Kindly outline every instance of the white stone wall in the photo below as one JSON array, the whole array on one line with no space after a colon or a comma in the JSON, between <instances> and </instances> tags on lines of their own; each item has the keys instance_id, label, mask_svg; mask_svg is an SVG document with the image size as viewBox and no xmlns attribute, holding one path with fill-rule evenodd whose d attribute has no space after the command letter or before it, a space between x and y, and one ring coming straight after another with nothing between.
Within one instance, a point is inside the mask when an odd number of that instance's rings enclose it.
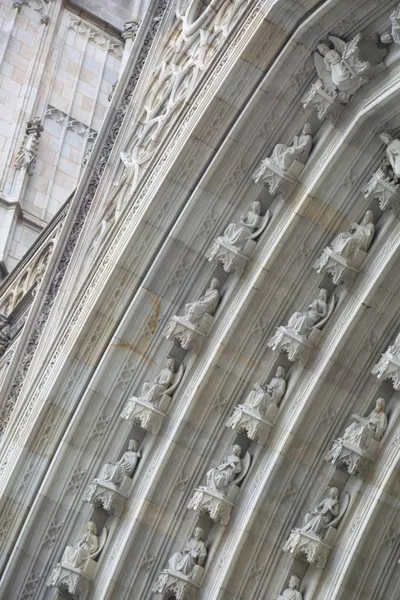
<instances>
[{"instance_id":1,"label":"white stone wall","mask_svg":"<svg viewBox=\"0 0 400 600\"><path fill-rule=\"evenodd\" d=\"M109 104L108 97L112 85L117 80L123 51L123 40L90 23L84 16L75 14L61 4L43 4L49 11L49 23L43 23L43 14L28 3L18 9L8 0L0 6L2 41L0 56L0 95L3 107L0 116L0 188L8 202L19 203L19 216L15 213L13 227L7 231L7 255L1 257L8 270L13 268L30 246L40 230L56 213L76 186L89 152L96 138ZM44 129L39 140L33 172L29 176L14 168L17 153L23 141L27 120L39 115Z\"/></svg>"}]
</instances>

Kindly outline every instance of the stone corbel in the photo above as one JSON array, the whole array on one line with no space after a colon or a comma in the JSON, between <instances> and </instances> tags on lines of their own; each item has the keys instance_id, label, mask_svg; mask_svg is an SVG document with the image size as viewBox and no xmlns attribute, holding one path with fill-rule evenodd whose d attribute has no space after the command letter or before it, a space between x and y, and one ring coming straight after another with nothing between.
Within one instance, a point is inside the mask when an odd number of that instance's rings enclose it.
<instances>
[{"instance_id":1,"label":"stone corbel","mask_svg":"<svg viewBox=\"0 0 400 600\"><path fill-rule=\"evenodd\" d=\"M239 492L239 487L236 485L231 485L226 495L210 490L203 486L196 488L193 495L188 504L187 508L193 510L200 515L208 515L211 520L222 525L227 525L229 521L231 513L234 507L234 502Z\"/></svg>"},{"instance_id":2,"label":"stone corbel","mask_svg":"<svg viewBox=\"0 0 400 600\"><path fill-rule=\"evenodd\" d=\"M306 363L311 350L313 350L321 334L321 330L317 329L314 329L306 340L288 328L283 326L279 326L267 344L273 351L283 352L287 354L288 358L291 362L298 362L302 364Z\"/></svg>"},{"instance_id":3,"label":"stone corbel","mask_svg":"<svg viewBox=\"0 0 400 600\"><path fill-rule=\"evenodd\" d=\"M293 529L290 534L288 539L283 547L283 551L292 554L294 558L299 559L322 569L325 565L330 553L337 533L337 529L333 527L328 527L323 540L313 535L303 532L298 529Z\"/></svg>"},{"instance_id":4,"label":"stone corbel","mask_svg":"<svg viewBox=\"0 0 400 600\"><path fill-rule=\"evenodd\" d=\"M210 314L207 313L203 315L202 320L199 326L193 324L181 317L177 316L172 317L163 335L167 339L176 342L185 350L193 350L196 354L200 351L204 338L207 337L213 323L214 319Z\"/></svg>"},{"instance_id":5,"label":"stone corbel","mask_svg":"<svg viewBox=\"0 0 400 600\"><path fill-rule=\"evenodd\" d=\"M239 404L234 408L234 412L227 421L226 426L231 428L239 434L244 434L251 440L257 441L259 444L264 445L271 429L275 424L279 410L277 406L273 404L269 405L264 416L263 416L257 411L248 406Z\"/></svg>"},{"instance_id":6,"label":"stone corbel","mask_svg":"<svg viewBox=\"0 0 400 600\"><path fill-rule=\"evenodd\" d=\"M394 389L399 391L400 387L400 359L394 356L387 350L381 357L378 362L374 366L371 373L379 379L384 380L391 381Z\"/></svg>"},{"instance_id":7,"label":"stone corbel","mask_svg":"<svg viewBox=\"0 0 400 600\"><path fill-rule=\"evenodd\" d=\"M177 600L196 600L198 591L200 589L204 574L204 568L198 565L194 567L193 575L190 579L182 574L183 573L172 571L167 569L160 572L157 579L153 592L159 595L160 598L164 600L170 600L174 598Z\"/></svg>"},{"instance_id":8,"label":"stone corbel","mask_svg":"<svg viewBox=\"0 0 400 600\"><path fill-rule=\"evenodd\" d=\"M298 183L298 178L305 165L295 160L289 169L285 171L276 166L268 157L262 161L252 178L257 183L261 183L268 186L270 194L273 195L279 194L284 200L288 197L297 183Z\"/></svg>"},{"instance_id":9,"label":"stone corbel","mask_svg":"<svg viewBox=\"0 0 400 600\"><path fill-rule=\"evenodd\" d=\"M123 510L125 503L130 491L132 483L132 479L126 476L125 476L120 486L116 486L108 481L103 481L100 479L94 479L90 484L82 500L91 504L96 508L102 508L108 515L120 516Z\"/></svg>"},{"instance_id":10,"label":"stone corbel","mask_svg":"<svg viewBox=\"0 0 400 600\"><path fill-rule=\"evenodd\" d=\"M312 267L319 273L324 272L331 276L332 281L335 285L339 285L342 281L348 288L351 285L359 271L359 269L366 257L368 253L361 250L357 250L350 265L349 263L340 256L334 253L331 248L328 247L323 249L322 253Z\"/></svg>"},{"instance_id":11,"label":"stone corbel","mask_svg":"<svg viewBox=\"0 0 400 600\"><path fill-rule=\"evenodd\" d=\"M47 584L50 587L54 587L62 595L67 594L75 600L86 600L88 595L91 583L95 576L97 568L97 564L93 559L88 559L83 569L76 569L72 567L63 565L62 563L57 564L51 571Z\"/></svg>"},{"instance_id":12,"label":"stone corbel","mask_svg":"<svg viewBox=\"0 0 400 600\"><path fill-rule=\"evenodd\" d=\"M400 186L394 183L393 180L386 176L383 169L379 168L373 174L367 184L363 193L366 198L373 198L377 200L382 211L384 211L389 208L390 209L397 213L400 207Z\"/></svg>"},{"instance_id":13,"label":"stone corbel","mask_svg":"<svg viewBox=\"0 0 400 600\"><path fill-rule=\"evenodd\" d=\"M337 438L333 443L331 447L325 456L325 460L338 467L345 466L349 475L365 475L370 463L374 461L380 447L380 442L372 439L368 441L368 445L367 448L361 448L351 444L341 438Z\"/></svg>"},{"instance_id":14,"label":"stone corbel","mask_svg":"<svg viewBox=\"0 0 400 600\"><path fill-rule=\"evenodd\" d=\"M256 240L248 239L242 251L217 239L215 239L206 254L206 258L211 262L216 262L221 264L225 272L229 273L235 271L238 276L241 275L256 245Z\"/></svg>"},{"instance_id":15,"label":"stone corbel","mask_svg":"<svg viewBox=\"0 0 400 600\"><path fill-rule=\"evenodd\" d=\"M318 79L316 82L312 83L310 88L302 99L303 107L306 109L310 107L316 108L318 117L321 121L327 118L334 123L338 118L343 110L343 106L337 99L337 93L330 94L324 89L322 80Z\"/></svg>"},{"instance_id":16,"label":"stone corbel","mask_svg":"<svg viewBox=\"0 0 400 600\"><path fill-rule=\"evenodd\" d=\"M132 422L133 424L138 425L143 429L157 435L160 429L168 408L172 397L165 394L161 397L157 407L139 397L134 397L129 398L120 416L124 419Z\"/></svg>"}]
</instances>

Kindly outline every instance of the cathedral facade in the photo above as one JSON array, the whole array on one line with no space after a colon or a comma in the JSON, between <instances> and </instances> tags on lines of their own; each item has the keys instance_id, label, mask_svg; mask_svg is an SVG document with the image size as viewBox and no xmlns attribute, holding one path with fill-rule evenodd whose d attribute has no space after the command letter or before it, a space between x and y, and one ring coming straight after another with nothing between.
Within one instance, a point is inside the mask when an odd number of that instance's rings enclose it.
<instances>
[{"instance_id":1,"label":"cathedral facade","mask_svg":"<svg viewBox=\"0 0 400 600\"><path fill-rule=\"evenodd\" d=\"M3 280L0 289L0 600L47 600L397 600L400 593L400 274L398 263L400 252L400 7L397 0L183 0L113 1L8 0L1 6L0 89L3 105L0 117L0 266Z\"/></svg>"}]
</instances>

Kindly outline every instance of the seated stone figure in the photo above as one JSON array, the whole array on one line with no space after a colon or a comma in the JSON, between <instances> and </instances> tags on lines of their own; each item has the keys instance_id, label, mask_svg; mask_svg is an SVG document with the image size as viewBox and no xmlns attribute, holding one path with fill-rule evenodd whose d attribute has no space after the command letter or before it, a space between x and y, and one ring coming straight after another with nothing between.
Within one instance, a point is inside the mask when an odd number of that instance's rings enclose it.
<instances>
[{"instance_id":1,"label":"seated stone figure","mask_svg":"<svg viewBox=\"0 0 400 600\"><path fill-rule=\"evenodd\" d=\"M261 209L260 202L254 201L251 205L250 210L245 214L241 214L239 223L230 223L225 230L223 235L217 238L217 243L223 243L234 247L238 250L241 250L246 242L259 225L261 220L260 213Z\"/></svg>"},{"instance_id":2,"label":"seated stone figure","mask_svg":"<svg viewBox=\"0 0 400 600\"><path fill-rule=\"evenodd\" d=\"M175 553L169 560L168 567L170 571L180 573L189 578L193 576L196 565L203 566L207 555L206 545L204 541L204 532L200 527L196 527L193 533L193 537L188 542L182 552Z\"/></svg>"},{"instance_id":3,"label":"seated stone figure","mask_svg":"<svg viewBox=\"0 0 400 600\"><path fill-rule=\"evenodd\" d=\"M390 165L390 175L393 179L396 184L400 178L400 139L394 139L390 134L386 133L382 133L379 138L387 145L386 152L386 156L388 161Z\"/></svg>"},{"instance_id":4,"label":"seated stone figure","mask_svg":"<svg viewBox=\"0 0 400 600\"><path fill-rule=\"evenodd\" d=\"M279 366L276 371L275 375L268 384L258 386L253 390L250 393L247 397L244 405L247 406L258 411L261 416L264 416L269 404L273 404L278 407L285 393L287 384L285 377L286 373L284 367Z\"/></svg>"},{"instance_id":5,"label":"seated stone figure","mask_svg":"<svg viewBox=\"0 0 400 600\"><path fill-rule=\"evenodd\" d=\"M289 587L279 596L278 596L277 600L302 600L302 594L298 590L300 583L300 578L296 576L292 575L289 580Z\"/></svg>"},{"instance_id":6,"label":"seated stone figure","mask_svg":"<svg viewBox=\"0 0 400 600\"><path fill-rule=\"evenodd\" d=\"M351 261L356 251L361 250L367 252L374 236L375 232L375 226L373 222L373 211L367 210L361 224L353 223L350 225L349 232L344 232L335 237L331 244L332 251L343 258L347 261Z\"/></svg>"},{"instance_id":7,"label":"seated stone figure","mask_svg":"<svg viewBox=\"0 0 400 600\"><path fill-rule=\"evenodd\" d=\"M216 491L220 493L225 493L232 482L242 470L241 451L241 447L235 444L232 448L231 453L223 459L222 463L217 467L213 468L207 472L207 484L206 488L212 491Z\"/></svg>"},{"instance_id":8,"label":"seated stone figure","mask_svg":"<svg viewBox=\"0 0 400 600\"><path fill-rule=\"evenodd\" d=\"M378 398L376 402L376 406L369 416L365 418L355 414L351 417L356 421L346 428L342 438L343 443L344 441L361 448L368 446L368 442L372 439L380 441L386 431L388 422L385 410L385 402L382 398Z\"/></svg>"},{"instance_id":9,"label":"seated stone figure","mask_svg":"<svg viewBox=\"0 0 400 600\"><path fill-rule=\"evenodd\" d=\"M303 533L307 533L313 535L322 539L325 531L330 522L339 515L340 508L339 499L339 490L335 487L330 488L328 497L323 499L314 509L305 515L302 526L300 531Z\"/></svg>"},{"instance_id":10,"label":"seated stone figure","mask_svg":"<svg viewBox=\"0 0 400 600\"><path fill-rule=\"evenodd\" d=\"M141 399L153 404L157 404L167 389L173 385L175 378L175 372L174 374L175 365L174 360L170 358L167 358L165 366L156 377L153 382L145 382L143 385Z\"/></svg>"},{"instance_id":11,"label":"seated stone figure","mask_svg":"<svg viewBox=\"0 0 400 600\"><path fill-rule=\"evenodd\" d=\"M67 546L62 557L61 564L64 566L80 569L84 568L86 561L95 555L99 548L99 538L97 535L97 528L94 522L91 521L87 523L87 531L78 542L70 546Z\"/></svg>"},{"instance_id":12,"label":"seated stone figure","mask_svg":"<svg viewBox=\"0 0 400 600\"><path fill-rule=\"evenodd\" d=\"M206 291L204 295L197 300L191 303L187 303L185 306L185 314L183 319L195 325L199 325L204 315L207 314L213 315L219 302L220 296L218 279L214 278L211 281L210 286Z\"/></svg>"},{"instance_id":13,"label":"seated stone figure","mask_svg":"<svg viewBox=\"0 0 400 600\"><path fill-rule=\"evenodd\" d=\"M393 345L389 346L387 352L391 354L392 357L400 358L400 332L396 337Z\"/></svg>"},{"instance_id":14,"label":"seated stone figure","mask_svg":"<svg viewBox=\"0 0 400 600\"><path fill-rule=\"evenodd\" d=\"M300 136L295 136L291 145L279 144L276 145L271 156L268 160L281 170L288 171L296 159L300 163L305 163L310 153L312 145L311 127L310 123L306 123L303 128L302 132Z\"/></svg>"},{"instance_id":15,"label":"seated stone figure","mask_svg":"<svg viewBox=\"0 0 400 600\"><path fill-rule=\"evenodd\" d=\"M296 312L290 317L287 328L299 335L305 337L309 335L314 327L327 316L328 312L327 295L327 290L321 287L318 298L313 300L304 312Z\"/></svg>"},{"instance_id":16,"label":"seated stone figure","mask_svg":"<svg viewBox=\"0 0 400 600\"><path fill-rule=\"evenodd\" d=\"M141 456L139 449L139 442L134 439L130 439L128 445L128 449L117 462L108 463L103 466L98 479L100 481L105 481L113 484L117 486L120 485L125 477L131 477Z\"/></svg>"}]
</instances>

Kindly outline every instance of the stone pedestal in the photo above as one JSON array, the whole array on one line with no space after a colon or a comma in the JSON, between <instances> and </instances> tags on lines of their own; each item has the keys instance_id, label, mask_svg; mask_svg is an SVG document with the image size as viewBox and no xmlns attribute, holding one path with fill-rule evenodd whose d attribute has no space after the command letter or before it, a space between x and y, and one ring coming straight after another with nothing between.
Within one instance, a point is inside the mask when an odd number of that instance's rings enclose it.
<instances>
[{"instance_id":1,"label":"stone pedestal","mask_svg":"<svg viewBox=\"0 0 400 600\"><path fill-rule=\"evenodd\" d=\"M343 109L343 105L338 101L336 93L331 94L324 90L322 79L318 79L315 83L313 83L308 91L302 99L303 108L310 108L308 107L316 108L318 117L321 121L327 118L334 122L340 115Z\"/></svg>"},{"instance_id":2,"label":"stone pedestal","mask_svg":"<svg viewBox=\"0 0 400 600\"><path fill-rule=\"evenodd\" d=\"M317 270L318 273L324 272L330 275L334 284L337 285L342 282L349 287L359 271L359 268L367 256L367 253L361 250L357 250L353 256L353 260L349 263L340 256L334 253L330 247L328 247L323 249L322 253L312 267Z\"/></svg>"},{"instance_id":3,"label":"stone pedestal","mask_svg":"<svg viewBox=\"0 0 400 600\"><path fill-rule=\"evenodd\" d=\"M184 350L192 350L197 354L200 350L204 339L208 334L212 326L214 319L210 314L205 313L198 327L182 317L176 316L172 317L163 335L166 339L177 342Z\"/></svg>"},{"instance_id":4,"label":"stone pedestal","mask_svg":"<svg viewBox=\"0 0 400 600\"><path fill-rule=\"evenodd\" d=\"M292 164L289 170L285 171L276 166L269 158L265 158L261 163L257 170L253 175L253 180L257 183L261 183L268 186L271 195L279 194L285 200L290 194L298 181L298 178L305 165L295 160Z\"/></svg>"},{"instance_id":5,"label":"stone pedestal","mask_svg":"<svg viewBox=\"0 0 400 600\"><path fill-rule=\"evenodd\" d=\"M375 172L374 172L367 184L363 194L367 198L371 197L377 200L382 211L384 211L389 208L398 213L400 206L400 186L395 184L392 180L385 176L384 170L380 168Z\"/></svg>"},{"instance_id":6,"label":"stone pedestal","mask_svg":"<svg viewBox=\"0 0 400 600\"><path fill-rule=\"evenodd\" d=\"M333 443L331 447L325 456L325 460L337 466L344 466L350 475L364 475L369 467L370 462L374 461L376 455L379 450L380 445L379 441L371 439L367 441L367 447L363 448L353 445L339 437Z\"/></svg>"},{"instance_id":7,"label":"stone pedestal","mask_svg":"<svg viewBox=\"0 0 400 600\"><path fill-rule=\"evenodd\" d=\"M97 568L97 564L93 559L88 559L83 569L77 569L70 566L67 566L62 563L57 564L52 570L48 579L47 585L56 589L61 594L68 594L75 600L86 600L89 590L91 582L95 575Z\"/></svg>"},{"instance_id":8,"label":"stone pedestal","mask_svg":"<svg viewBox=\"0 0 400 600\"><path fill-rule=\"evenodd\" d=\"M220 238L216 238L213 242L206 254L206 258L211 262L220 263L223 267L224 271L229 273L235 271L238 276L241 275L256 245L255 241L250 239L246 242L242 250L239 250L233 246L225 243Z\"/></svg>"},{"instance_id":9,"label":"stone pedestal","mask_svg":"<svg viewBox=\"0 0 400 600\"><path fill-rule=\"evenodd\" d=\"M201 486L195 489L194 493L188 504L188 509L194 510L197 514L202 515L208 514L213 521L222 525L227 525L232 511L234 507L234 502L239 492L239 486L231 484L226 495L221 494L216 491L210 491L208 488Z\"/></svg>"},{"instance_id":10,"label":"stone pedestal","mask_svg":"<svg viewBox=\"0 0 400 600\"><path fill-rule=\"evenodd\" d=\"M310 351L315 348L315 344L320 337L321 331L317 329L313 330L308 339L303 338L305 337L297 334L288 328L281 326L279 326L269 341L268 346L274 351L285 352L291 362L298 362L305 364L308 358Z\"/></svg>"},{"instance_id":11,"label":"stone pedestal","mask_svg":"<svg viewBox=\"0 0 400 600\"><path fill-rule=\"evenodd\" d=\"M323 569L330 554L337 530L332 527L328 527L323 540L309 533L304 533L298 529L293 529L290 534L288 539L284 545L283 550L291 554L296 558Z\"/></svg>"},{"instance_id":12,"label":"stone pedestal","mask_svg":"<svg viewBox=\"0 0 400 600\"><path fill-rule=\"evenodd\" d=\"M120 416L122 418L140 426L141 428L154 434L158 433L160 429L168 408L171 401L171 396L163 394L157 404L157 407L153 404L139 397L134 397L129 398Z\"/></svg>"},{"instance_id":13,"label":"stone pedestal","mask_svg":"<svg viewBox=\"0 0 400 600\"><path fill-rule=\"evenodd\" d=\"M258 441L261 445L265 444L266 440L271 429L275 423L279 410L277 406L273 404L269 405L264 416L262 416L257 410L245 405L236 405L233 413L227 421L226 426L231 428L240 434L244 434L251 440Z\"/></svg>"},{"instance_id":14,"label":"stone pedestal","mask_svg":"<svg viewBox=\"0 0 400 600\"><path fill-rule=\"evenodd\" d=\"M182 573L168 570L167 569L160 572L153 591L161 598L166 600L170 600L173 598L177 600L195 600L197 597L197 593L201 585L204 573L204 569L199 566L195 566L193 572L193 576L190 578L183 575Z\"/></svg>"},{"instance_id":15,"label":"stone pedestal","mask_svg":"<svg viewBox=\"0 0 400 600\"><path fill-rule=\"evenodd\" d=\"M95 508L101 508L108 514L116 516L120 516L124 507L125 502L131 489L132 479L125 476L119 487L109 482L98 479L94 479L90 484L85 494L82 499L85 502L91 503Z\"/></svg>"},{"instance_id":16,"label":"stone pedestal","mask_svg":"<svg viewBox=\"0 0 400 600\"><path fill-rule=\"evenodd\" d=\"M391 381L393 386L395 390L400 390L400 357L396 357L391 354L388 349L381 357L378 362L372 369L372 374L376 375L378 379Z\"/></svg>"}]
</instances>

